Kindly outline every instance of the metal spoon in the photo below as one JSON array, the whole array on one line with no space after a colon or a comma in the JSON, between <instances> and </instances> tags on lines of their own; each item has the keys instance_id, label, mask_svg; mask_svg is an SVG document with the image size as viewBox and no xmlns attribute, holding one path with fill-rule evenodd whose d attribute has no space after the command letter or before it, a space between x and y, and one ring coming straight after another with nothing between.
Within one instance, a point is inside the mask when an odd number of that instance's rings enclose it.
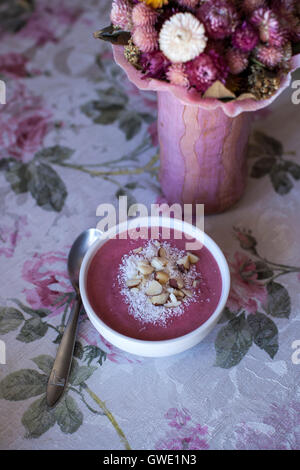
<instances>
[{"instance_id":1,"label":"metal spoon","mask_svg":"<svg viewBox=\"0 0 300 470\"><path fill-rule=\"evenodd\" d=\"M75 305L71 313L58 349L56 357L49 379L47 387L46 396L47 405L51 407L55 406L63 394L68 381L73 355L77 331L79 316L82 304L79 288L79 272L85 254L94 242L101 237L102 233L96 229L89 229L80 234L71 247L68 258L68 271L71 282L77 294Z\"/></svg>"}]
</instances>

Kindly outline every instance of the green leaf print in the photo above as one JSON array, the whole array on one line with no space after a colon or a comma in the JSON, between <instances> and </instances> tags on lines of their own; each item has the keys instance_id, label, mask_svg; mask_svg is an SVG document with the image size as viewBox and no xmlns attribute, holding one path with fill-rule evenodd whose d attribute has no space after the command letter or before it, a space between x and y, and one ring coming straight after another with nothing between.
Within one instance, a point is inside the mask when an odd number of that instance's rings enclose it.
<instances>
[{"instance_id":1,"label":"green leaf print","mask_svg":"<svg viewBox=\"0 0 300 470\"><path fill-rule=\"evenodd\" d=\"M243 312L241 315L229 321L229 323L220 330L216 339L215 345L216 353L216 365L226 369L237 365L242 359L252 345L252 335Z\"/></svg>"},{"instance_id":2,"label":"green leaf print","mask_svg":"<svg viewBox=\"0 0 300 470\"><path fill-rule=\"evenodd\" d=\"M260 348L267 352L271 358L275 358L274 357L278 351L279 346L278 343L278 331L277 327L273 321L263 313L257 312L255 314L251 314L247 317L247 321L252 332L254 343Z\"/></svg>"},{"instance_id":3,"label":"green leaf print","mask_svg":"<svg viewBox=\"0 0 300 470\"><path fill-rule=\"evenodd\" d=\"M70 395L65 395L59 403L55 409L55 416L58 424L62 432L66 433L71 434L76 432L83 422L83 415L81 411L80 411L76 402Z\"/></svg>"},{"instance_id":4,"label":"green leaf print","mask_svg":"<svg viewBox=\"0 0 300 470\"><path fill-rule=\"evenodd\" d=\"M48 409L45 396L44 396L33 402L24 414L22 418L22 423L27 431L26 436L28 438L38 438L48 430L54 425L56 421L55 410L50 410Z\"/></svg>"},{"instance_id":5,"label":"green leaf print","mask_svg":"<svg viewBox=\"0 0 300 470\"><path fill-rule=\"evenodd\" d=\"M0 334L5 334L9 332L17 329L20 325L23 322L24 318L23 314L18 310L14 308L4 307L0 307Z\"/></svg>"},{"instance_id":6,"label":"green leaf print","mask_svg":"<svg viewBox=\"0 0 300 470\"><path fill-rule=\"evenodd\" d=\"M23 369L12 373L5 377L0 383L0 398L2 398L11 401L15 401L24 400L31 397L37 396L45 392L46 386L48 379L46 375L41 374L34 370L28 369Z\"/></svg>"},{"instance_id":7,"label":"green leaf print","mask_svg":"<svg viewBox=\"0 0 300 470\"><path fill-rule=\"evenodd\" d=\"M264 307L266 312L270 315L274 317L283 318L289 318L291 311L291 302L289 294L286 288L280 284L272 281L267 284L267 292L268 294L267 303Z\"/></svg>"},{"instance_id":8,"label":"green leaf print","mask_svg":"<svg viewBox=\"0 0 300 470\"><path fill-rule=\"evenodd\" d=\"M10 183L11 189L17 194L26 193L28 190L28 184L31 177L28 168L28 164L13 160L11 160L8 165L6 169L5 176L6 180Z\"/></svg>"},{"instance_id":9,"label":"green leaf print","mask_svg":"<svg viewBox=\"0 0 300 470\"><path fill-rule=\"evenodd\" d=\"M42 321L39 317L33 317L32 319L26 320L19 334L16 339L20 341L25 343L29 343L38 339L42 338L47 333L48 327L47 323L43 322Z\"/></svg>"},{"instance_id":10,"label":"green leaf print","mask_svg":"<svg viewBox=\"0 0 300 470\"><path fill-rule=\"evenodd\" d=\"M48 355L41 355L34 358L31 360L37 365L39 369L49 376L51 372L54 361L54 358Z\"/></svg>"},{"instance_id":11,"label":"green leaf print","mask_svg":"<svg viewBox=\"0 0 300 470\"><path fill-rule=\"evenodd\" d=\"M57 163L67 159L71 157L71 156L74 152L74 150L67 147L60 146L56 145L51 147L45 148L41 150L36 153L34 158L37 160L43 160L48 162L49 163Z\"/></svg>"},{"instance_id":12,"label":"green leaf print","mask_svg":"<svg viewBox=\"0 0 300 470\"><path fill-rule=\"evenodd\" d=\"M38 206L40 206L46 210L53 210L60 212L64 204L67 194L66 186L54 169L48 165L44 163L35 164L31 162L30 167L30 179L28 183L28 189L33 197L36 201Z\"/></svg>"}]
</instances>

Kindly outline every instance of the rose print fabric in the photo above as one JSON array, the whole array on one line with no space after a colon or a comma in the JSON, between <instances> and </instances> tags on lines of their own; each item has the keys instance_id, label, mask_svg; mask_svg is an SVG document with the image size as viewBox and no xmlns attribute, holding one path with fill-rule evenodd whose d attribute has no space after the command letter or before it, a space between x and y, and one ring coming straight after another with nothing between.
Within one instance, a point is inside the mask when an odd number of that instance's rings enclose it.
<instances>
[{"instance_id":1,"label":"rose print fabric","mask_svg":"<svg viewBox=\"0 0 300 470\"><path fill-rule=\"evenodd\" d=\"M0 22L0 79L6 83L6 104L0 106L0 338L6 345L6 364L0 364L0 449L192 449L300 449L300 366L295 359L295 342L300 340L299 294L300 268L299 235L300 158L299 151L299 108L291 102L292 89L287 90L271 107L257 115L249 145L249 179L245 196L235 207L223 214L205 218L205 229L223 249L230 267L232 285L228 302L218 325L200 344L189 351L167 359L147 359L124 353L113 346L98 334L83 312L67 392L56 409L46 410L45 388L58 345L75 297L67 273L66 260L71 243L82 230L97 226L96 208L102 203L118 204L118 197L127 195L129 205L137 201L148 205L163 200L158 183L159 158L156 125L156 95L136 89L113 62L110 45L93 39L92 32L109 24L110 1L44 0L22 2L3 0Z\"/></svg>"}]
</instances>

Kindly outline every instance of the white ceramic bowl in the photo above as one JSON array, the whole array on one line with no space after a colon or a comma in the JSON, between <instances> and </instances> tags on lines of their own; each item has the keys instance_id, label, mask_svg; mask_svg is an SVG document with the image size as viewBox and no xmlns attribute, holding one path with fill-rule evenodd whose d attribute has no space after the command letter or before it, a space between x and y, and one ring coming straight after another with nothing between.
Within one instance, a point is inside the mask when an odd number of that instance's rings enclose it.
<instances>
[{"instance_id":1,"label":"white ceramic bowl","mask_svg":"<svg viewBox=\"0 0 300 470\"><path fill-rule=\"evenodd\" d=\"M111 343L117 347L127 352L141 356L154 357L160 357L173 355L184 351L196 345L209 333L219 320L226 303L229 294L230 284L230 275L227 262L222 252L216 243L207 235L199 229L189 223L174 219L163 217L136 218L136 219L120 224L107 232L104 239L100 239L93 244L86 254L83 260L80 272L80 290L84 307L89 319L100 334ZM137 227L150 227L148 226L163 227L167 227L184 232L198 240L209 250L217 262L222 278L222 290L219 302L216 309L206 322L196 329L180 337L172 339L155 341L141 340L129 337L119 333L110 327L101 320L93 309L88 299L86 286L87 274L90 264L94 256L101 246L115 233L122 233L129 229Z\"/></svg>"}]
</instances>

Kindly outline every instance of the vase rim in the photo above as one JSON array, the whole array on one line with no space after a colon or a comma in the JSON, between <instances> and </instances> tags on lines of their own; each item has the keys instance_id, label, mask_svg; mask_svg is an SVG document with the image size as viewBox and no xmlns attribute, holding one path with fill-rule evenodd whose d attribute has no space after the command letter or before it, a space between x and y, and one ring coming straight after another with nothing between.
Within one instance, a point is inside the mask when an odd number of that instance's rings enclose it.
<instances>
[{"instance_id":1,"label":"vase rim","mask_svg":"<svg viewBox=\"0 0 300 470\"><path fill-rule=\"evenodd\" d=\"M145 79L140 71L139 71L127 61L124 55L124 46L120 46L112 45L115 62L125 71L129 80L137 86L141 90L148 91L169 92L185 105L197 106L207 110L214 110L220 107L228 117L235 117L244 112L252 112L257 111L266 107L276 100L279 95L291 84L291 75L293 71L300 67L300 54L294 56L292 60L292 69L287 75L283 77L279 88L275 94L268 99L256 101L252 99L238 100L238 99L228 102L223 102L215 98L202 98L197 91L194 92L188 91L182 87L176 86L157 79Z\"/></svg>"}]
</instances>

